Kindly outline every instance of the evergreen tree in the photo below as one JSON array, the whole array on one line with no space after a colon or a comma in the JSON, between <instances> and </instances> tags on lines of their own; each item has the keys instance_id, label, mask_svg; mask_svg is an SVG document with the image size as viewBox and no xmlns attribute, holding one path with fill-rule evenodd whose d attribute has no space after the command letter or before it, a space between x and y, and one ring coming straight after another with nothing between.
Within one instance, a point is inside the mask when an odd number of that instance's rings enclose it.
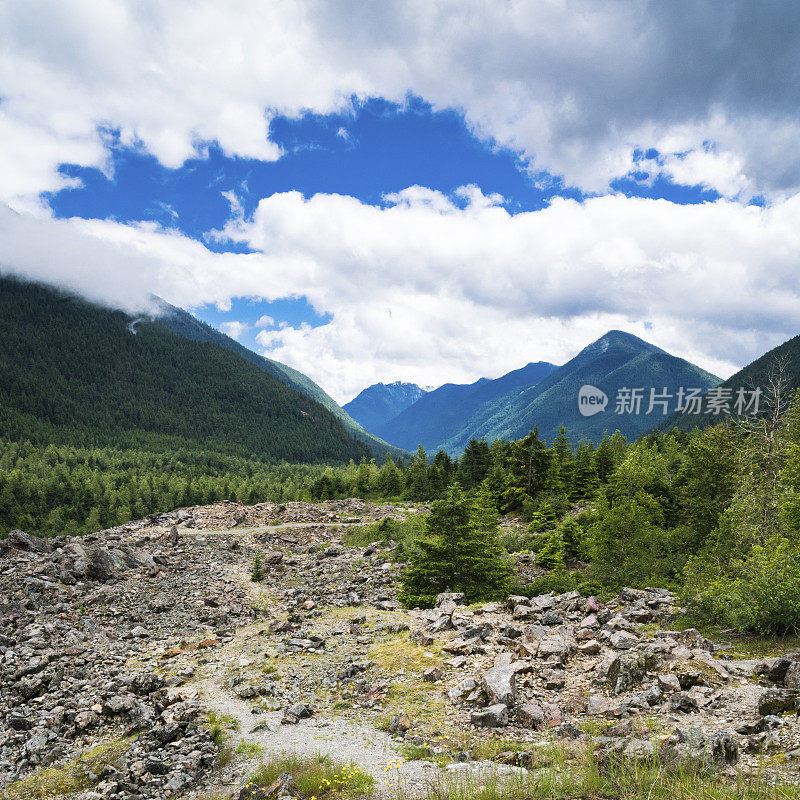
<instances>
[{"instance_id":1,"label":"evergreen tree","mask_svg":"<svg viewBox=\"0 0 800 800\"><path fill-rule=\"evenodd\" d=\"M568 439L566 428L561 425L551 447L551 457L550 462L551 466L550 479L552 491L559 493L568 493L571 489L573 460L572 449Z\"/></svg>"},{"instance_id":2,"label":"evergreen tree","mask_svg":"<svg viewBox=\"0 0 800 800\"><path fill-rule=\"evenodd\" d=\"M539 436L538 426L523 439L512 444L508 459L508 487L505 500L507 508L520 508L524 505L526 498L535 499L537 495L546 489L549 476L551 455L546 446Z\"/></svg>"},{"instance_id":3,"label":"evergreen tree","mask_svg":"<svg viewBox=\"0 0 800 800\"><path fill-rule=\"evenodd\" d=\"M381 496L388 498L399 495L401 490L401 474L390 455L387 451L385 463L380 469L377 479L377 488Z\"/></svg>"},{"instance_id":4,"label":"evergreen tree","mask_svg":"<svg viewBox=\"0 0 800 800\"><path fill-rule=\"evenodd\" d=\"M479 492L477 500L471 502L464 494L459 484L454 482L449 488L444 498L435 503L426 521L426 535L418 541L401 578L403 585L399 598L407 606L430 606L441 591L463 592L470 601L502 597L511 586L512 570L497 539L497 517L491 506L491 498L485 489Z\"/></svg>"},{"instance_id":5,"label":"evergreen tree","mask_svg":"<svg viewBox=\"0 0 800 800\"><path fill-rule=\"evenodd\" d=\"M572 477L569 498L572 503L591 498L595 495L598 487L598 478L595 463L595 452L590 442L581 441L576 452L572 468Z\"/></svg>"},{"instance_id":6,"label":"evergreen tree","mask_svg":"<svg viewBox=\"0 0 800 800\"><path fill-rule=\"evenodd\" d=\"M431 495L428 477L428 460L426 452L420 443L415 457L408 468L406 478L406 489L405 494L407 498L411 500L422 501L430 499Z\"/></svg>"}]
</instances>

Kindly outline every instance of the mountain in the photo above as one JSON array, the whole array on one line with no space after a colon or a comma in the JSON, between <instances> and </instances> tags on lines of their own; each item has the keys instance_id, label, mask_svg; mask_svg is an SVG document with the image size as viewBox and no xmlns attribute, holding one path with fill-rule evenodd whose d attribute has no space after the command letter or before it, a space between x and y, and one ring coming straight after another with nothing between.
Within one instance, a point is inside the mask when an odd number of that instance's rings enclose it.
<instances>
[{"instance_id":1,"label":"mountain","mask_svg":"<svg viewBox=\"0 0 800 800\"><path fill-rule=\"evenodd\" d=\"M489 403L513 391L532 386L555 370L557 366L544 362L535 362L508 373L497 379L482 378L474 383L466 385L448 383L424 395L386 424L374 429L377 434L388 441L406 449L413 450L421 443L428 451L435 451L445 442L466 437L465 444L471 437L469 420Z\"/></svg>"},{"instance_id":2,"label":"mountain","mask_svg":"<svg viewBox=\"0 0 800 800\"><path fill-rule=\"evenodd\" d=\"M367 430L338 405L321 387L304 374L282 363L262 356L250 350L235 340L197 319L187 312L164 301L159 298L155 298L158 308L158 315L176 334L191 340L216 344L237 354L254 365L267 372L286 385L315 401L324 407L340 420L347 430L357 439L367 444L373 456L382 460L388 450L395 457L405 457L409 454L402 449L388 444Z\"/></svg>"},{"instance_id":3,"label":"mountain","mask_svg":"<svg viewBox=\"0 0 800 800\"><path fill-rule=\"evenodd\" d=\"M730 389L733 404L740 387L748 392L760 387L763 393L771 383L774 374L782 367L785 384L788 391L800 388L800 334L772 349L720 384L720 388ZM689 430L696 426L702 427L709 424L720 422L721 416L707 413L694 414L675 412L660 426L664 431L676 427L682 430ZM763 395L759 405L763 408L764 402Z\"/></svg>"},{"instance_id":4,"label":"mountain","mask_svg":"<svg viewBox=\"0 0 800 800\"><path fill-rule=\"evenodd\" d=\"M164 320L139 318L91 304L64 291L8 278L0 278L0 437L91 446L120 446L163 451L184 447L266 460L309 461L343 461L371 455L368 445L355 439L337 416L323 406L229 348L177 335Z\"/></svg>"},{"instance_id":5,"label":"mountain","mask_svg":"<svg viewBox=\"0 0 800 800\"><path fill-rule=\"evenodd\" d=\"M663 406L656 406L653 413L647 413L651 389L674 396L668 400L667 412L676 407L675 395L680 387L706 390L718 384L721 379L629 333L612 330L582 350L579 354L532 386L516 389L484 405L465 422L460 433L438 443L452 453L461 450L473 435L491 441L497 438L520 439L536 425L546 441L552 441L562 423L568 430L573 443L583 438L598 442L606 432L612 433L618 428L627 438L634 438L655 427L663 418ZM608 398L604 410L590 416L581 415L578 404L579 390L586 385L599 389ZM616 398L621 388L643 389L640 413L617 413Z\"/></svg>"},{"instance_id":6,"label":"mountain","mask_svg":"<svg viewBox=\"0 0 800 800\"><path fill-rule=\"evenodd\" d=\"M342 407L346 412L366 429L375 430L389 422L422 397L427 391L412 383L397 381L389 384L379 383L367 387L352 400Z\"/></svg>"}]
</instances>

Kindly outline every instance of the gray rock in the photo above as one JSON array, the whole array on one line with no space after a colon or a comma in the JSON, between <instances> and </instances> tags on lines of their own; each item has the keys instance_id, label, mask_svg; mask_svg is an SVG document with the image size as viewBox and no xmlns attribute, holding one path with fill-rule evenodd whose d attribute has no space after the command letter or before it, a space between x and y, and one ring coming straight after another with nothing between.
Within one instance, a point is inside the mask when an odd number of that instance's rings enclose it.
<instances>
[{"instance_id":1,"label":"gray rock","mask_svg":"<svg viewBox=\"0 0 800 800\"><path fill-rule=\"evenodd\" d=\"M483 686L492 704L502 704L507 707L513 706L517 698L517 692L515 678L517 670L513 665L491 667L482 678Z\"/></svg>"},{"instance_id":2,"label":"gray rock","mask_svg":"<svg viewBox=\"0 0 800 800\"><path fill-rule=\"evenodd\" d=\"M659 687L663 692L668 693L678 692L681 691L682 687L677 675L670 673L662 673L657 676L657 680Z\"/></svg>"},{"instance_id":3,"label":"gray rock","mask_svg":"<svg viewBox=\"0 0 800 800\"><path fill-rule=\"evenodd\" d=\"M496 703L486 708L478 710L472 712L470 720L473 725L479 727L489 727L494 728L507 726L508 722L508 710L507 706L501 703Z\"/></svg>"},{"instance_id":4,"label":"gray rock","mask_svg":"<svg viewBox=\"0 0 800 800\"><path fill-rule=\"evenodd\" d=\"M20 530L11 530L5 540L5 546L27 552L42 554L52 552L53 546L52 541L27 534Z\"/></svg>"},{"instance_id":5,"label":"gray rock","mask_svg":"<svg viewBox=\"0 0 800 800\"><path fill-rule=\"evenodd\" d=\"M516 718L521 727L539 730L546 727L544 710L539 702L529 702L519 706L516 711Z\"/></svg>"},{"instance_id":6,"label":"gray rock","mask_svg":"<svg viewBox=\"0 0 800 800\"><path fill-rule=\"evenodd\" d=\"M621 650L628 650L636 647L639 643L639 638L633 634L624 630L620 630L611 635L610 640L611 645L614 649Z\"/></svg>"},{"instance_id":7,"label":"gray rock","mask_svg":"<svg viewBox=\"0 0 800 800\"><path fill-rule=\"evenodd\" d=\"M738 762L740 749L738 739L735 733L731 731L719 731L708 738L705 748L706 761L717 766L729 766L734 765Z\"/></svg>"},{"instance_id":8,"label":"gray rock","mask_svg":"<svg viewBox=\"0 0 800 800\"><path fill-rule=\"evenodd\" d=\"M783 679L783 684L785 688L793 690L800 690L800 661L792 661L787 669Z\"/></svg>"},{"instance_id":9,"label":"gray rock","mask_svg":"<svg viewBox=\"0 0 800 800\"><path fill-rule=\"evenodd\" d=\"M762 693L758 701L758 712L761 716L776 715L789 711L795 710L797 706L799 693L795 691L787 689L768 689Z\"/></svg>"}]
</instances>

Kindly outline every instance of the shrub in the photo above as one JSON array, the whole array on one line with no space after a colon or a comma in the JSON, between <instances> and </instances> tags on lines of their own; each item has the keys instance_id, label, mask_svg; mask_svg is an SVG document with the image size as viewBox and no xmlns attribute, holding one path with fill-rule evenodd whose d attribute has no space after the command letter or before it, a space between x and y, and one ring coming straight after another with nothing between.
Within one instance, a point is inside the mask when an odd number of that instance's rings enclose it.
<instances>
[{"instance_id":1,"label":"shrub","mask_svg":"<svg viewBox=\"0 0 800 800\"><path fill-rule=\"evenodd\" d=\"M733 562L723 570L712 561L701 556L691 560L685 570L686 579L684 597L691 610L711 617L715 621L743 631L751 631L761 634L785 635L800 630L800 543L780 535L774 535L762 544L754 545L746 557Z\"/></svg>"},{"instance_id":2,"label":"shrub","mask_svg":"<svg viewBox=\"0 0 800 800\"><path fill-rule=\"evenodd\" d=\"M295 755L282 755L263 763L251 777L251 782L261 787L268 787L284 772L289 773L303 796L319 798L318 800L335 795L339 797L360 797L370 794L374 786L375 780L359 767L351 763L337 762L325 754L312 757L306 757Z\"/></svg>"}]
</instances>

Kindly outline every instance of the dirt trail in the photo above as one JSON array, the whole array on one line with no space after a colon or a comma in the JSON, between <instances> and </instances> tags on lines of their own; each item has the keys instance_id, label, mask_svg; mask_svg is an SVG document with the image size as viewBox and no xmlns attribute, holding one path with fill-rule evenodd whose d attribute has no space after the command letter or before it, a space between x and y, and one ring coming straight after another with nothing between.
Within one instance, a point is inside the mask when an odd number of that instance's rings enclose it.
<instances>
[{"instance_id":1,"label":"dirt trail","mask_svg":"<svg viewBox=\"0 0 800 800\"><path fill-rule=\"evenodd\" d=\"M231 732L228 742L235 750L240 743L256 744L260 749L259 761L282 753L303 756L328 755L340 762L353 762L376 780L376 793L379 798L396 798L400 796L410 799L426 797L428 785L448 774L480 778L509 775L523 770L489 761L474 761L467 764L451 764L444 770L436 762L404 759L399 744L391 735L368 724L329 714L302 720L294 725L281 724L283 711L264 711L258 714L252 714L253 702L237 697L226 683L226 668L238 660L248 629L239 629L232 641L214 655L195 684L198 694L207 710L226 720L235 720L235 730ZM246 586L250 585L248 576L239 569L228 567L228 577Z\"/></svg>"},{"instance_id":2,"label":"dirt trail","mask_svg":"<svg viewBox=\"0 0 800 800\"><path fill-rule=\"evenodd\" d=\"M220 715L237 720L238 729L230 741L234 748L242 741L258 745L263 751L262 758L285 753L307 756L326 754L341 762L352 762L374 777L378 786L378 795L384 797L397 794L393 790L400 784L409 797L424 796L425 785L432 771L439 768L433 763L420 761L403 761L396 744L389 735L367 725L362 725L338 718L324 718L304 720L295 725L281 725L282 712L266 712L259 715L253 715L247 702L234 696L212 679L200 683L200 695L207 707Z\"/></svg>"}]
</instances>

